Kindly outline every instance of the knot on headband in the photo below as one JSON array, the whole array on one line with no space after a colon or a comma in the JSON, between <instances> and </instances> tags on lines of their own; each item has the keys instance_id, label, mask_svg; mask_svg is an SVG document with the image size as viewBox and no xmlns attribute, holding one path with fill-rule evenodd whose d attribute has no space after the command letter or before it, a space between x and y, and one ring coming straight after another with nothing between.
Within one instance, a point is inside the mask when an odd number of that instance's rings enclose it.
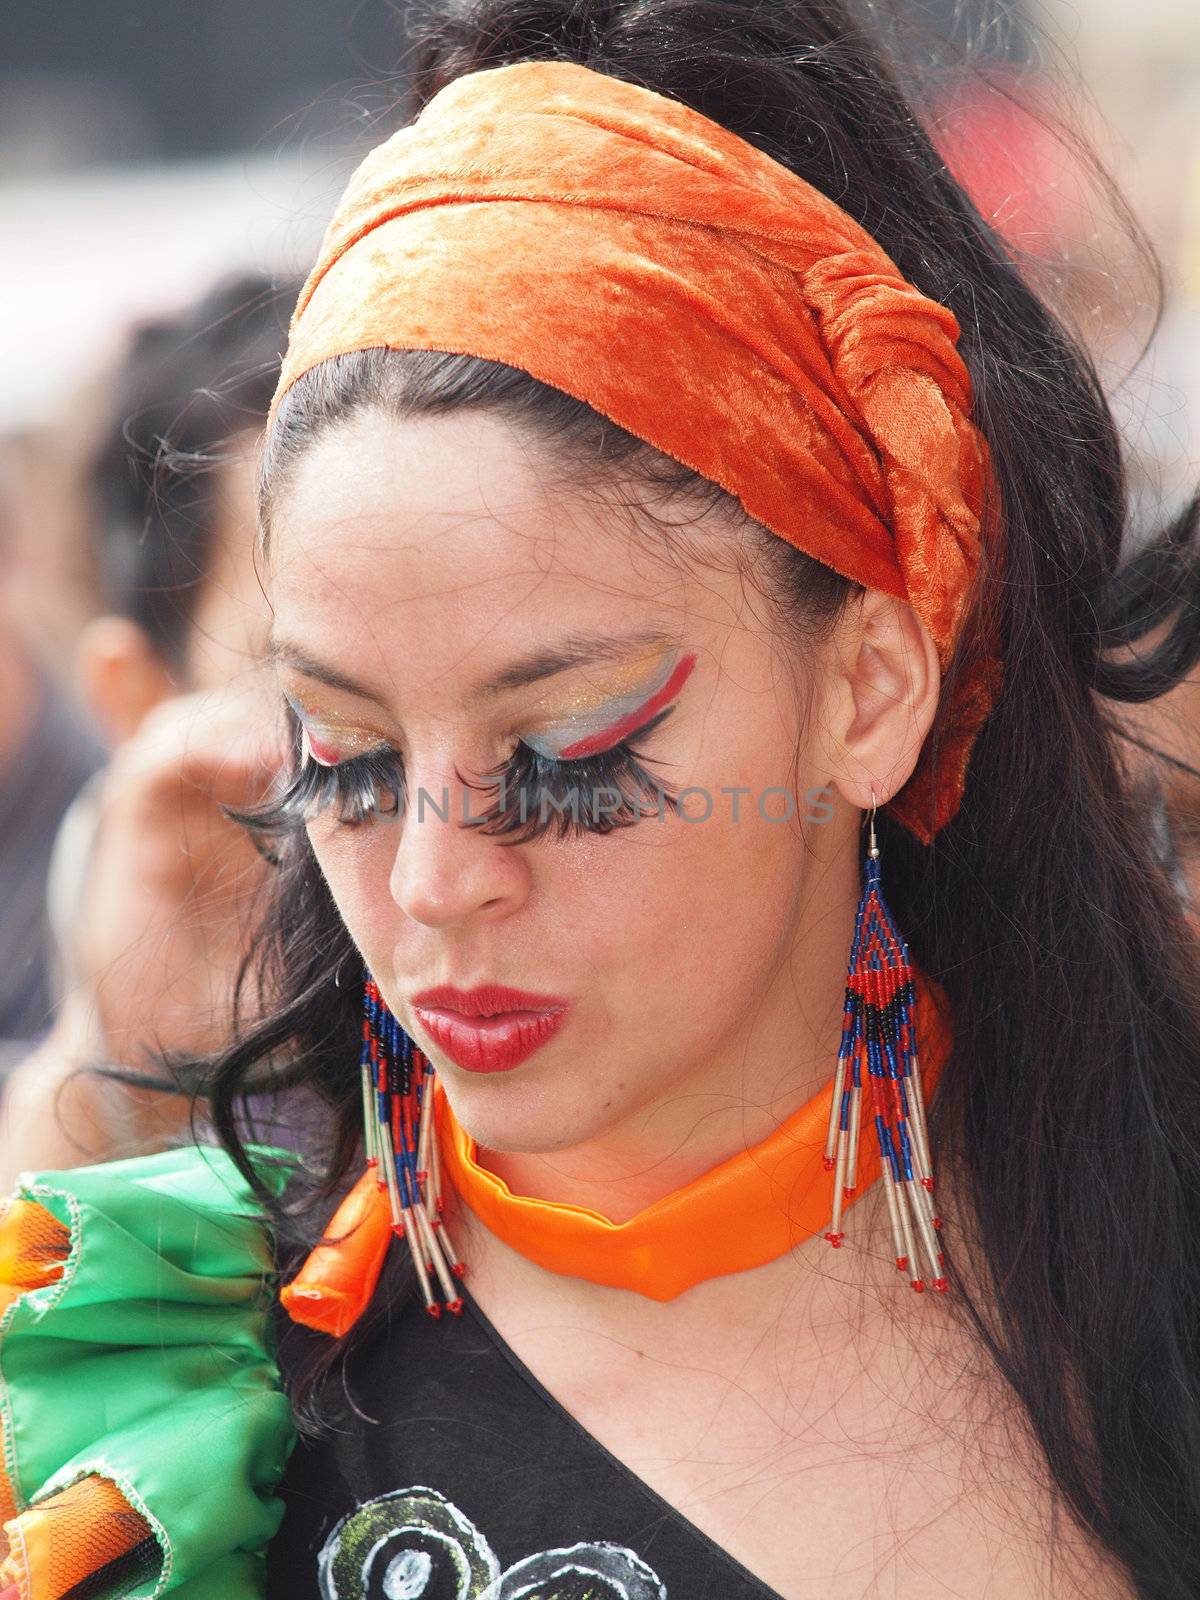
<instances>
[{"instance_id":1,"label":"knot on headband","mask_svg":"<svg viewBox=\"0 0 1200 1600\"><path fill-rule=\"evenodd\" d=\"M943 672L950 666L975 601L985 522L995 525L987 445L970 418L971 390L952 313L911 286L879 245L842 209L789 169L698 112L653 91L566 61L519 63L462 75L433 96L415 120L369 154L350 181L298 302L272 414L295 379L326 358L371 347L419 348L473 355L511 365L587 403L635 436L728 490L761 524L851 580L908 601L932 636ZM999 663L975 640L957 665L938 749L929 748L889 809L926 843L953 814L961 799L970 747L999 690Z\"/></svg>"}]
</instances>

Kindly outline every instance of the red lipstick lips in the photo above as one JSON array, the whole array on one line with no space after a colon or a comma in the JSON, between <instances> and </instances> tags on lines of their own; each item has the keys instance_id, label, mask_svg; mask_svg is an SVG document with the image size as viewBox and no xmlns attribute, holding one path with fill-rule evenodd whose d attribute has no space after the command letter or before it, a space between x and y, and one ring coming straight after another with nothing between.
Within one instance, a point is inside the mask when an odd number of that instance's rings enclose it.
<instances>
[{"instance_id":1,"label":"red lipstick lips","mask_svg":"<svg viewBox=\"0 0 1200 1600\"><path fill-rule=\"evenodd\" d=\"M443 984L417 993L411 1002L414 1012L433 1041L463 1070L484 1073L511 1071L550 1038L562 1022L571 1003L563 999L488 983L468 991Z\"/></svg>"}]
</instances>

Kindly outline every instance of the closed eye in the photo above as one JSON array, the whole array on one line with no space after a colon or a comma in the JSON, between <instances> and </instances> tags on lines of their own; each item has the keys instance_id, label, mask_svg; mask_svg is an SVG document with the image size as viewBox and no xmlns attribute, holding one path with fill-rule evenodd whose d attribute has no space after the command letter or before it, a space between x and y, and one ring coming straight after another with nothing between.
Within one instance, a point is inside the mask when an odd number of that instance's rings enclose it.
<instances>
[{"instance_id":1,"label":"closed eye","mask_svg":"<svg viewBox=\"0 0 1200 1600\"><path fill-rule=\"evenodd\" d=\"M677 794L654 778L643 763L656 764L636 748L668 717L674 707L667 706L630 736L593 755L571 759L551 758L521 742L506 762L472 780L462 779L470 788L497 791L496 803L488 813L470 819L469 825L513 843L525 843L551 832L561 839L584 833L604 834L677 807Z\"/></svg>"},{"instance_id":2,"label":"closed eye","mask_svg":"<svg viewBox=\"0 0 1200 1600\"><path fill-rule=\"evenodd\" d=\"M596 754L568 760L546 757L519 740L512 754L496 767L470 778L459 777L469 790L497 793L495 805L480 813L464 808L464 823L510 843L526 843L552 832L560 839L584 833L603 834L677 807L677 796L646 769L655 763L637 748L675 709L668 705L629 737ZM386 745L335 764L318 763L302 751L299 720L289 713L294 729L294 768L281 793L234 815L244 826L266 833L286 833L301 829L330 810L340 826L355 828L404 815L408 788L401 754ZM445 814L443 797L432 797Z\"/></svg>"}]
</instances>

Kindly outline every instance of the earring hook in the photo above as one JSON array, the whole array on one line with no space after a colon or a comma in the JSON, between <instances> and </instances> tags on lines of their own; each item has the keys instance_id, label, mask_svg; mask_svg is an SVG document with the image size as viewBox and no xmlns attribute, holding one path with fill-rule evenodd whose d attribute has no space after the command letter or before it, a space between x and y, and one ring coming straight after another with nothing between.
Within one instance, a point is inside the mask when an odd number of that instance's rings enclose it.
<instances>
[{"instance_id":1,"label":"earring hook","mask_svg":"<svg viewBox=\"0 0 1200 1600\"><path fill-rule=\"evenodd\" d=\"M880 853L877 844L875 828L875 822L877 807L874 788L871 786L871 805L868 820L869 841L867 854L869 859L879 859Z\"/></svg>"}]
</instances>

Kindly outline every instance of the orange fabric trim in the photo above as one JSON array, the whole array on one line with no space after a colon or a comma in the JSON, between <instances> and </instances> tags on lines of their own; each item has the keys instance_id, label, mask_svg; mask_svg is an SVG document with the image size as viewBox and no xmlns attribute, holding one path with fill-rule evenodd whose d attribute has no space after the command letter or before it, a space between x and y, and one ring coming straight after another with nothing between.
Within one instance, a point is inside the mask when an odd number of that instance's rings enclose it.
<instances>
[{"instance_id":1,"label":"orange fabric trim","mask_svg":"<svg viewBox=\"0 0 1200 1600\"><path fill-rule=\"evenodd\" d=\"M0 1314L22 1294L45 1287L59 1280L70 1249L70 1230L41 1204L14 1194L6 1201L0 1214ZM17 1496L5 1466L0 1458L0 1523L14 1516L18 1510Z\"/></svg>"},{"instance_id":2,"label":"orange fabric trim","mask_svg":"<svg viewBox=\"0 0 1200 1600\"><path fill-rule=\"evenodd\" d=\"M438 1129L446 1172L457 1193L494 1234L545 1269L666 1301L704 1280L764 1265L826 1228L831 1216L833 1176L822 1166L833 1088L831 1081L764 1141L735 1156L620 1225L587 1208L515 1195L501 1179L478 1163L476 1143L456 1122L439 1084ZM928 980L917 977L917 1015L923 1089L930 1096L949 1052L948 1012L943 997L935 998ZM848 1210L880 1176L880 1157L869 1127L863 1130L857 1192L844 1206Z\"/></svg>"},{"instance_id":3,"label":"orange fabric trim","mask_svg":"<svg viewBox=\"0 0 1200 1600\"><path fill-rule=\"evenodd\" d=\"M70 1247L70 1230L40 1203L14 1195L6 1202L0 1217L0 1309L20 1294L58 1282Z\"/></svg>"},{"instance_id":4,"label":"orange fabric trim","mask_svg":"<svg viewBox=\"0 0 1200 1600\"><path fill-rule=\"evenodd\" d=\"M292 1320L339 1338L362 1316L376 1286L392 1234L391 1215L385 1190L377 1183L375 1167L369 1167L344 1199L327 1228L325 1239L317 1244L294 1279L280 1291L281 1302Z\"/></svg>"},{"instance_id":5,"label":"orange fabric trim","mask_svg":"<svg viewBox=\"0 0 1200 1600\"><path fill-rule=\"evenodd\" d=\"M153 1537L151 1528L112 1481L90 1474L4 1524L10 1550L0 1566L0 1590L14 1586L22 1600L60 1600Z\"/></svg>"},{"instance_id":6,"label":"orange fabric trim","mask_svg":"<svg viewBox=\"0 0 1200 1600\"><path fill-rule=\"evenodd\" d=\"M297 306L272 413L301 374L338 354L378 347L437 349L502 361L586 402L636 436L731 492L764 526L854 581L909 601L929 630L944 674L958 653L945 726L890 809L926 843L959 806L970 746L1001 687L998 653L989 625L971 626L985 544L992 567L1000 566L998 495L986 442L971 418L972 395L954 314L910 285L876 241L840 207L782 164L695 110L654 91L569 62L537 60L466 73L434 95L415 120L370 153L350 180Z\"/></svg>"}]
</instances>

